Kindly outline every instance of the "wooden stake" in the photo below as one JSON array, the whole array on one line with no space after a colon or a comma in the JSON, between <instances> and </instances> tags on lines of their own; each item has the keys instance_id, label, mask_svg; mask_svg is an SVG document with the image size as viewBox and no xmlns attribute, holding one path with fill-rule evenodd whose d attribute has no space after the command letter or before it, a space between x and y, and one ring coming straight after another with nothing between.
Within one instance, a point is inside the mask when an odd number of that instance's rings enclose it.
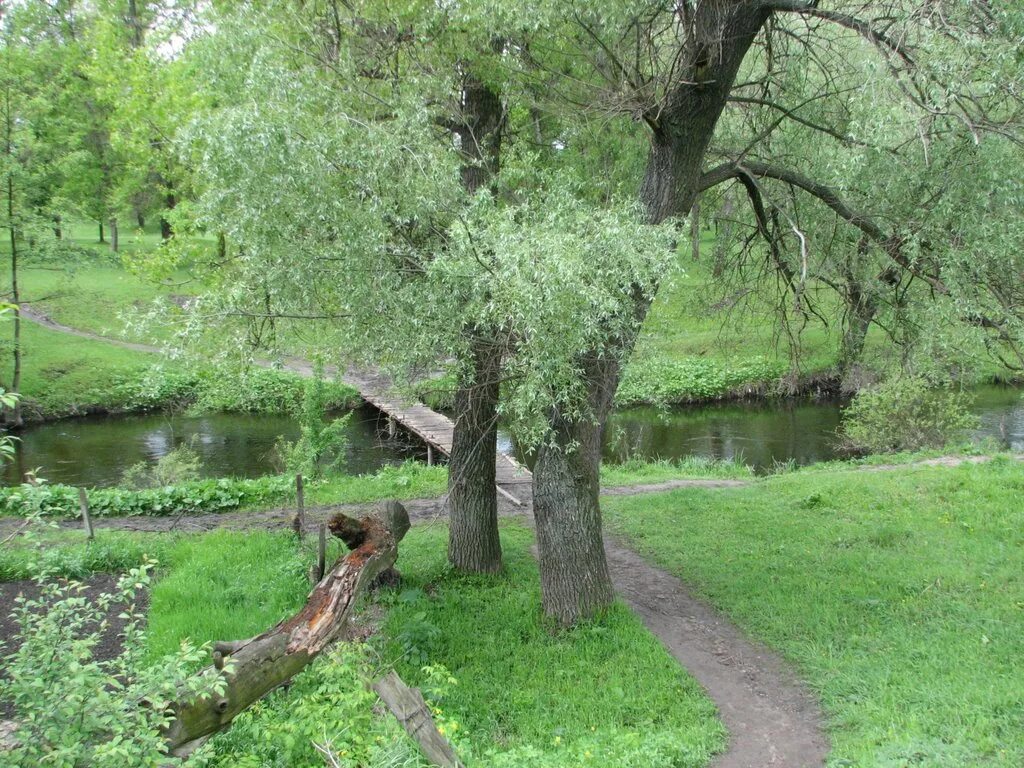
<instances>
[{"instance_id":1,"label":"wooden stake","mask_svg":"<svg viewBox=\"0 0 1024 768\"><path fill-rule=\"evenodd\" d=\"M79 488L78 491L80 508L83 521L84 528L86 532L88 541L94 540L94 530L91 521L89 511L87 494L85 488Z\"/></svg>"},{"instance_id":2,"label":"wooden stake","mask_svg":"<svg viewBox=\"0 0 1024 768\"><path fill-rule=\"evenodd\" d=\"M432 445L428 443L427 446L427 466L433 466L434 462L434 454Z\"/></svg>"},{"instance_id":3,"label":"wooden stake","mask_svg":"<svg viewBox=\"0 0 1024 768\"><path fill-rule=\"evenodd\" d=\"M445 768L464 768L452 746L440 733L419 690L406 685L393 670L382 679L372 685L373 689L392 712L406 731L419 745L425 756L435 765Z\"/></svg>"},{"instance_id":4,"label":"wooden stake","mask_svg":"<svg viewBox=\"0 0 1024 768\"><path fill-rule=\"evenodd\" d=\"M322 522L319 527L318 555L317 566L318 582L323 579L326 571L326 523Z\"/></svg>"},{"instance_id":5,"label":"wooden stake","mask_svg":"<svg viewBox=\"0 0 1024 768\"><path fill-rule=\"evenodd\" d=\"M296 475L296 495L297 503L296 512L292 522L293 530L300 541L302 540L305 521L304 510L304 492L303 477L301 473Z\"/></svg>"}]
</instances>

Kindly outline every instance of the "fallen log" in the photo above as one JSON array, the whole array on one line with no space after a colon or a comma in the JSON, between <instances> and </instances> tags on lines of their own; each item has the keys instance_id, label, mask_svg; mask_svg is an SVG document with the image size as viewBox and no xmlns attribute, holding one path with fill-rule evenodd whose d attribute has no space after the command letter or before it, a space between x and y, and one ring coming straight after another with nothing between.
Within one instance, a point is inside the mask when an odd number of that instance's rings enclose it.
<instances>
[{"instance_id":1,"label":"fallen log","mask_svg":"<svg viewBox=\"0 0 1024 768\"><path fill-rule=\"evenodd\" d=\"M430 711L420 691L405 684L397 674L393 671L373 685L373 689L392 712L406 731L419 745L423 753L433 764L442 768L464 768L453 747L437 728Z\"/></svg>"},{"instance_id":2,"label":"fallen log","mask_svg":"<svg viewBox=\"0 0 1024 768\"><path fill-rule=\"evenodd\" d=\"M273 689L289 681L341 634L357 597L380 574L391 568L397 558L397 545L410 527L407 511L400 503L392 501L385 504L374 514L357 520L339 513L328 522L328 529L346 543L352 551L337 561L313 589L303 609L265 632L248 640L215 643L213 666L197 674L222 676L224 689L220 695L186 698L172 705L173 718L165 729L165 736L172 754L185 755L209 736L227 727L236 716Z\"/></svg>"}]
</instances>

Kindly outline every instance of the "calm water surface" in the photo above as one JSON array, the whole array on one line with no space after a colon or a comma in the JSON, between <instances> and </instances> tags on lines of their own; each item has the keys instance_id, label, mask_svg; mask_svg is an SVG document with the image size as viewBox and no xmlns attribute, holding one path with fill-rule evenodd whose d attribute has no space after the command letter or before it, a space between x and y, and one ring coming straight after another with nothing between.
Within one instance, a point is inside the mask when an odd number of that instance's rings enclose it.
<instances>
[{"instance_id":1,"label":"calm water surface","mask_svg":"<svg viewBox=\"0 0 1024 768\"><path fill-rule=\"evenodd\" d=\"M202 459L204 476L251 477L278 471L272 459L274 444L280 436L294 440L299 428L289 417L239 414L217 414L198 417L156 415L80 418L32 427L21 433L17 462L4 470L3 481L10 485L19 482L24 472L38 468L48 481L90 486L116 485L126 469L140 461L154 461L174 448L193 441ZM618 463L628 458L675 459L693 455L739 460L762 472L789 460L799 465L836 458L835 435L843 403L802 400L777 400L667 409L635 408L616 412L609 421L604 450L606 460ZM355 410L348 427L347 470L352 473L368 472L412 458L425 459L425 447L406 435L389 441L385 423L373 409L366 407ZM1020 388L985 387L977 389L974 406L980 425L976 438L994 440L999 446L1024 452L1024 402ZM501 450L520 453L507 434L500 435Z\"/></svg>"},{"instance_id":2,"label":"calm water surface","mask_svg":"<svg viewBox=\"0 0 1024 768\"><path fill-rule=\"evenodd\" d=\"M274 460L274 447L279 437L295 439L299 432L298 425L288 416L240 414L216 414L192 417L151 414L107 417L83 417L30 427L21 433L16 462L5 468L3 478L5 484L17 484L26 471L40 469L39 475L51 482L100 487L116 485L129 467L141 461L153 462L177 447L191 443L200 455L203 476L255 477L280 471ZM347 429L348 445L346 460L348 471L355 474L375 471L385 465L397 464L407 459L425 457L425 448L405 437L392 441L386 438L386 424L371 407L353 410Z\"/></svg>"}]
</instances>

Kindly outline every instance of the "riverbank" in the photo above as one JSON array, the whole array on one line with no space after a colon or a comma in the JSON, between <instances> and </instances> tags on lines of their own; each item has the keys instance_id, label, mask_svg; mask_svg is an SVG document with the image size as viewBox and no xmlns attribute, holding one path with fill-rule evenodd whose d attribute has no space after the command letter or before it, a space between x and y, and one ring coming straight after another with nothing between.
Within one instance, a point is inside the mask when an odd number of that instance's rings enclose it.
<instances>
[{"instance_id":1,"label":"riverbank","mask_svg":"<svg viewBox=\"0 0 1024 768\"><path fill-rule=\"evenodd\" d=\"M22 399L23 417L27 423L39 423L82 415L139 413L153 411L185 412L293 413L301 401L304 385L302 376L286 370L218 366L208 363L187 365L148 351L66 333L27 320L22 323L23 357ZM354 388L339 382L325 382L328 408L349 408L359 403L358 393ZM0 385L9 386L9 382L0 376Z\"/></svg>"}]
</instances>

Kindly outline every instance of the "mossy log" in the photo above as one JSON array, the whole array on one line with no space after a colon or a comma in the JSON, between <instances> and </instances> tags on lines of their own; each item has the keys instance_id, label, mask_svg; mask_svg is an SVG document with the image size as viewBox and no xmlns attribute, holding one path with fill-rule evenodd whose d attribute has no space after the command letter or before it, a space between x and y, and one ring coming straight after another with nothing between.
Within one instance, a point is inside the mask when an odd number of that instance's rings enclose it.
<instances>
[{"instance_id":1,"label":"mossy log","mask_svg":"<svg viewBox=\"0 0 1024 768\"><path fill-rule=\"evenodd\" d=\"M164 732L173 754L186 754L207 737L227 727L236 716L275 688L289 681L341 634L358 596L383 572L391 568L397 558L397 545L410 527L408 515L403 505L392 501L385 504L375 513L357 520L341 514L335 515L328 523L328 529L346 543L351 551L337 561L314 588L302 610L263 633L247 640L215 643L213 666L196 674L203 675L220 674L226 686L221 695L188 698L172 706L173 719Z\"/></svg>"}]
</instances>

